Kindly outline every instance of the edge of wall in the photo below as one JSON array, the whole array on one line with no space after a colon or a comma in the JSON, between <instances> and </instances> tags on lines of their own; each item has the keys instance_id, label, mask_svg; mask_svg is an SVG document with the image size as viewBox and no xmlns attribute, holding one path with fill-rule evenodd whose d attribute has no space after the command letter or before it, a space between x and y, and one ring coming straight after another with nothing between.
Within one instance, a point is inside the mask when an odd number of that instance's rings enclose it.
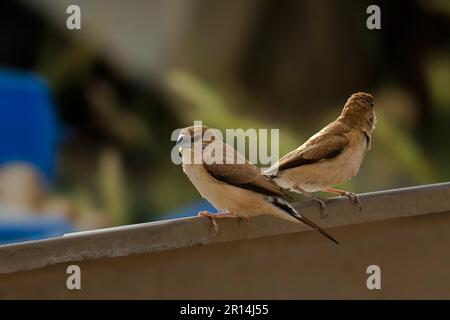
<instances>
[{"instance_id":1,"label":"edge of wall","mask_svg":"<svg viewBox=\"0 0 450 320\"><path fill-rule=\"evenodd\" d=\"M109 257L116 257L134 254L152 253L199 245L203 245L298 232L316 232L303 225L292 223L268 216L261 216L250 219L248 223L232 218L219 220L219 232L216 237L212 237L212 227L208 218L194 217L130 225L68 234L62 237L0 246L0 273L8 273L39 268L58 263L71 262ZM360 213L354 204L345 197L334 198L329 201L327 219L320 218L320 205L313 201L297 203L296 207L303 214L324 228L328 228L405 217L450 211L450 182L367 193L360 195L363 208ZM318 236L318 241L328 241L332 247L336 245L324 237Z\"/></svg>"}]
</instances>

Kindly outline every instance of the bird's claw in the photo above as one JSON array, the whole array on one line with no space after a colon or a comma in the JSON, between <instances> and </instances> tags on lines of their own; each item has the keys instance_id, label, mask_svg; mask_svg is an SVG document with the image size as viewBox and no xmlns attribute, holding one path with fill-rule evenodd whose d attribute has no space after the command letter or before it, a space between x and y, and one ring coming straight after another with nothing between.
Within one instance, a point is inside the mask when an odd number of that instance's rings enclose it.
<instances>
[{"instance_id":1,"label":"bird's claw","mask_svg":"<svg viewBox=\"0 0 450 320\"><path fill-rule=\"evenodd\" d=\"M206 217L210 219L213 225L213 228L214 230L212 234L212 237L214 237L218 234L219 228L214 216L215 215L207 211L200 211L198 214L198 216L202 217Z\"/></svg>"},{"instance_id":2,"label":"bird's claw","mask_svg":"<svg viewBox=\"0 0 450 320\"><path fill-rule=\"evenodd\" d=\"M317 197L314 197L311 199L319 203L321 207L321 216L324 220L328 215L328 207L327 209L328 200L326 199L321 198Z\"/></svg>"},{"instance_id":3,"label":"bird's claw","mask_svg":"<svg viewBox=\"0 0 450 320\"><path fill-rule=\"evenodd\" d=\"M362 204L359 198L359 196L354 193L350 192L346 192L342 195L347 197L358 206L358 211L360 212L362 209Z\"/></svg>"},{"instance_id":4,"label":"bird's claw","mask_svg":"<svg viewBox=\"0 0 450 320\"><path fill-rule=\"evenodd\" d=\"M218 234L219 228L216 219L233 217L234 218L238 217L231 212L227 211L223 212L223 211L216 214L213 214L207 211L200 211L198 214L198 216L206 217L210 219L214 227L214 231L212 236L214 237Z\"/></svg>"}]
</instances>

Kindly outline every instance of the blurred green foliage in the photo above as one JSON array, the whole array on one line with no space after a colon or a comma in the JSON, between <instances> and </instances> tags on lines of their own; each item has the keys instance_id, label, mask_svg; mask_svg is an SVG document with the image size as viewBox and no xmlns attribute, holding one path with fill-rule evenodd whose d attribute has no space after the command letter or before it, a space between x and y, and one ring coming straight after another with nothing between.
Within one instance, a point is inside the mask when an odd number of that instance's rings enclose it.
<instances>
[{"instance_id":1,"label":"blurred green foliage","mask_svg":"<svg viewBox=\"0 0 450 320\"><path fill-rule=\"evenodd\" d=\"M58 26L47 16L23 4L9 2L0 19L4 30L17 28L19 36L3 33L8 46L0 49L2 63L11 68L32 70L44 76L54 89L60 115L68 133L61 149L58 177L55 190L73 201L81 213L104 212L112 218L113 224L147 221L200 198L180 168L169 160L174 141L169 140L174 129L191 125L196 119L213 128L280 128L280 156L297 147L318 130L337 117L348 96L355 91L368 91L374 95L378 122L374 135L372 149L363 164L359 175L343 186L351 191L362 192L449 180L450 168L450 12L449 1L379 2L382 9L382 31L370 31L365 28L365 9L370 1L266 1L231 3L225 1L203 2L201 7L187 1L191 18L169 20L172 13L151 11L140 24L157 19L166 19L164 26L171 25L174 30L131 30L133 34L151 31L158 36L145 42L128 38L133 48L123 48L120 55L104 43L121 35L112 26L101 43L90 30L96 21L90 21L83 30L83 36L77 36ZM144 65L138 70L130 68L147 47L154 49L149 56L149 65L162 67L153 73ZM20 28L19 18L27 17L28 28Z\"/></svg>"}]
</instances>

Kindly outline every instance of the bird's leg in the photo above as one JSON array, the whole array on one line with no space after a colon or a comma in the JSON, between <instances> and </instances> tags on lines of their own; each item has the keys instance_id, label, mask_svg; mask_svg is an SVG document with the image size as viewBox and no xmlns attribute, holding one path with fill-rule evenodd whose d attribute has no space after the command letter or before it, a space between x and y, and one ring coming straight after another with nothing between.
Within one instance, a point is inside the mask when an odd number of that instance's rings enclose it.
<instances>
[{"instance_id":1,"label":"bird's leg","mask_svg":"<svg viewBox=\"0 0 450 320\"><path fill-rule=\"evenodd\" d=\"M216 219L234 217L236 217L233 213L229 212L222 212L214 214L207 211L200 211L198 214L198 216L206 217L210 219L213 225L214 229L213 237L215 237L217 234L219 230L218 223L217 225Z\"/></svg>"},{"instance_id":2,"label":"bird's leg","mask_svg":"<svg viewBox=\"0 0 450 320\"><path fill-rule=\"evenodd\" d=\"M326 218L328 215L328 211L327 204L328 200L323 198L317 197L308 192L301 188L295 185L295 186L292 187L292 191L300 193L312 200L313 200L319 203L321 207L321 216L322 218Z\"/></svg>"},{"instance_id":3,"label":"bird's leg","mask_svg":"<svg viewBox=\"0 0 450 320\"><path fill-rule=\"evenodd\" d=\"M349 198L352 201L357 204L359 212L360 211L362 210L362 205L360 200L358 196L354 193L346 191L333 188L327 188L323 190L326 192L337 194L341 196L345 196Z\"/></svg>"}]
</instances>

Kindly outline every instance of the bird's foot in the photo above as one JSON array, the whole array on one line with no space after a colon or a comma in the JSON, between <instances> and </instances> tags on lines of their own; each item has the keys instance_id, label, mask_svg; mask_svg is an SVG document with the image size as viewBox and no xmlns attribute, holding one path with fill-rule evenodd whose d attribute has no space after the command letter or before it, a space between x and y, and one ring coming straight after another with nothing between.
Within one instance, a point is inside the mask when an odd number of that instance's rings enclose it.
<instances>
[{"instance_id":1,"label":"bird's foot","mask_svg":"<svg viewBox=\"0 0 450 320\"><path fill-rule=\"evenodd\" d=\"M357 205L359 213L362 209L362 204L360 200L358 195L354 193L350 192L345 192L341 195L347 197L353 202Z\"/></svg>"},{"instance_id":2,"label":"bird's foot","mask_svg":"<svg viewBox=\"0 0 450 320\"><path fill-rule=\"evenodd\" d=\"M219 230L218 225L215 219L215 214L213 214L207 211L200 211L197 216L206 217L210 219L214 229L213 233L213 237L215 237L217 234Z\"/></svg>"},{"instance_id":3,"label":"bird's foot","mask_svg":"<svg viewBox=\"0 0 450 320\"><path fill-rule=\"evenodd\" d=\"M328 215L328 210L327 206L328 202L328 199L317 197L313 197L310 199L319 203L321 207L321 216L324 220Z\"/></svg>"},{"instance_id":4,"label":"bird's foot","mask_svg":"<svg viewBox=\"0 0 450 320\"><path fill-rule=\"evenodd\" d=\"M354 193L337 189L331 188L326 188L324 191L331 193L338 194L341 196L345 196L347 197L358 206L358 211L360 212L362 209L362 204L360 200L358 195Z\"/></svg>"},{"instance_id":5,"label":"bird's foot","mask_svg":"<svg viewBox=\"0 0 450 320\"><path fill-rule=\"evenodd\" d=\"M213 225L214 230L212 235L213 237L217 236L219 229L216 219L223 218L231 217L235 217L235 215L230 212L223 212L214 214L207 211L200 211L198 214L198 216L205 217L209 218L211 221Z\"/></svg>"},{"instance_id":6,"label":"bird's foot","mask_svg":"<svg viewBox=\"0 0 450 320\"><path fill-rule=\"evenodd\" d=\"M300 187L296 185L291 188L291 191L296 192L302 194L308 198L315 201L319 203L321 207L321 216L323 219L327 217L328 215L328 210L327 206L328 200L323 198L317 197L316 197L309 192L306 191Z\"/></svg>"}]
</instances>

